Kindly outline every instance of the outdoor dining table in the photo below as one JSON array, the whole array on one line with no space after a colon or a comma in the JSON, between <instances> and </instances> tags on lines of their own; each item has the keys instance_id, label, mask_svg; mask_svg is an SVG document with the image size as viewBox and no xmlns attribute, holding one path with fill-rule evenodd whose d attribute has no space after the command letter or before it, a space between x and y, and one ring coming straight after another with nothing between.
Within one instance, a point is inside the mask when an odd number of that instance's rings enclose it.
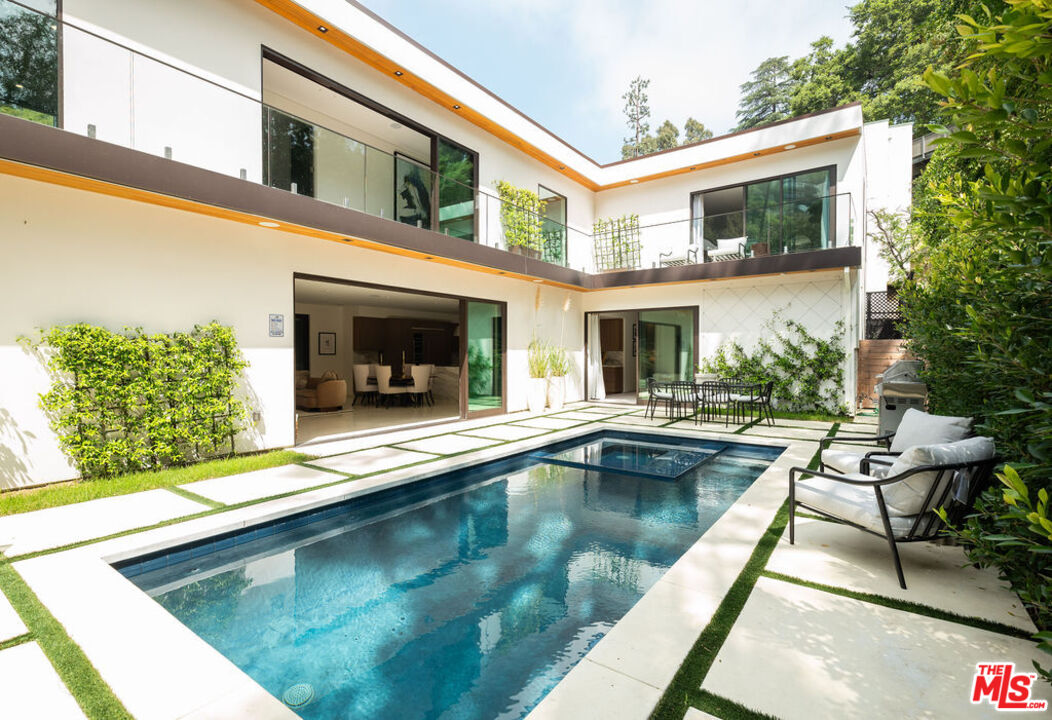
<instances>
[{"instance_id":1,"label":"outdoor dining table","mask_svg":"<svg viewBox=\"0 0 1052 720\"><path fill-rule=\"evenodd\" d=\"M749 421L753 420L754 411L763 393L764 384L745 382L733 379L722 379L702 382L679 381L656 383L655 388L671 393L672 400L666 404L666 416L669 420L685 418L682 407L689 403L692 407L692 414L696 421L714 420L721 416L727 424L732 418L735 423L745 422L745 410L748 406Z\"/></svg>"}]
</instances>

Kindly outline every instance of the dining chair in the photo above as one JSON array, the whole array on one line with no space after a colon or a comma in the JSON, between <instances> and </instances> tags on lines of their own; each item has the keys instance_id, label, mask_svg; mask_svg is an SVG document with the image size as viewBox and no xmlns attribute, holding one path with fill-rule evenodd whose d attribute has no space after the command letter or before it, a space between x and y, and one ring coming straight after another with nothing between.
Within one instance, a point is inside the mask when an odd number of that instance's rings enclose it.
<instances>
[{"instance_id":1,"label":"dining chair","mask_svg":"<svg viewBox=\"0 0 1052 720\"><path fill-rule=\"evenodd\" d=\"M427 395L429 381L431 374L431 365L412 365L409 370L412 378L412 385L408 386L406 390L418 405L422 405Z\"/></svg>"},{"instance_id":2,"label":"dining chair","mask_svg":"<svg viewBox=\"0 0 1052 720\"><path fill-rule=\"evenodd\" d=\"M391 386L392 367L388 365L376 366L376 376L380 401L385 407L389 407L390 400L392 396L398 396L406 394L407 388L403 386Z\"/></svg>"},{"instance_id":3,"label":"dining chair","mask_svg":"<svg viewBox=\"0 0 1052 720\"><path fill-rule=\"evenodd\" d=\"M667 411L671 413L671 405L673 398L672 393L662 385L657 383L653 377L647 378L648 404L643 417L646 417L648 413L652 420L655 416L657 404L661 402L665 403Z\"/></svg>"},{"instance_id":4,"label":"dining chair","mask_svg":"<svg viewBox=\"0 0 1052 720\"><path fill-rule=\"evenodd\" d=\"M370 382L370 374L371 366L368 364L354 364L352 370L354 386L354 398L352 401L352 406L360 399L365 403L375 399L378 388L375 378Z\"/></svg>"},{"instance_id":5,"label":"dining chair","mask_svg":"<svg viewBox=\"0 0 1052 720\"><path fill-rule=\"evenodd\" d=\"M721 414L725 422L725 426L729 424L729 392L727 384L719 381L708 381L701 383L696 393L701 411L695 416L696 420L719 421Z\"/></svg>"}]
</instances>

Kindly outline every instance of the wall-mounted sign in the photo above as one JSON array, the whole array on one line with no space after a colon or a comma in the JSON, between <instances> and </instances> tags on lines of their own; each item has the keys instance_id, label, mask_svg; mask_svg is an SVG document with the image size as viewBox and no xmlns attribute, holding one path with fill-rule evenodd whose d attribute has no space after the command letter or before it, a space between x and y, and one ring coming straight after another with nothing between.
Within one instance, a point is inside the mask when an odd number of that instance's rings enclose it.
<instances>
[{"instance_id":1,"label":"wall-mounted sign","mask_svg":"<svg viewBox=\"0 0 1052 720\"><path fill-rule=\"evenodd\" d=\"M269 337L284 337L284 318L283 314L269 314Z\"/></svg>"}]
</instances>

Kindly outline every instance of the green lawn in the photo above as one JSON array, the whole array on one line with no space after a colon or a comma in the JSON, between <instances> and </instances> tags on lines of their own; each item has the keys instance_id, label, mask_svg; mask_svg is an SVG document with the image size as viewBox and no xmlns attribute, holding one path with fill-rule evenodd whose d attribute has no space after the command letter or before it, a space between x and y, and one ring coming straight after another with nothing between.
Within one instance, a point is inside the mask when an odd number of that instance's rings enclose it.
<instances>
[{"instance_id":1,"label":"green lawn","mask_svg":"<svg viewBox=\"0 0 1052 720\"><path fill-rule=\"evenodd\" d=\"M189 466L159 471L134 473L111 478L77 481L39 488L16 491L0 494L0 516L9 515L107 497L128 494L145 490L170 487L191 482L284 465L309 459L309 457L292 451L283 450L204 462Z\"/></svg>"}]
</instances>

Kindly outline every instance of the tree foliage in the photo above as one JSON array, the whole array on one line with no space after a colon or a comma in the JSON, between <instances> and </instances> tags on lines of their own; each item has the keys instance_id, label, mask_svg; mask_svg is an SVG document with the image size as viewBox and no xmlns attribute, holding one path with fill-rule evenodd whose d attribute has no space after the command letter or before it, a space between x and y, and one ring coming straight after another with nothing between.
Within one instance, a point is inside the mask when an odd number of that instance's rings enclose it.
<instances>
[{"instance_id":1,"label":"tree foliage","mask_svg":"<svg viewBox=\"0 0 1052 720\"><path fill-rule=\"evenodd\" d=\"M17 7L7 8L0 7L0 111L47 124L54 124L58 109L58 53L56 21L48 16Z\"/></svg>"},{"instance_id":2,"label":"tree foliage","mask_svg":"<svg viewBox=\"0 0 1052 720\"><path fill-rule=\"evenodd\" d=\"M623 157L635 157L645 153L640 151L643 140L649 134L649 125L648 120L650 116L649 100L646 91L651 81L638 76L630 82L629 90L621 97L625 101L624 110L629 129L629 136L625 138L625 144L622 150Z\"/></svg>"},{"instance_id":3,"label":"tree foliage","mask_svg":"<svg viewBox=\"0 0 1052 720\"><path fill-rule=\"evenodd\" d=\"M742 95L736 115L738 122L737 130L743 130L788 118L790 114L790 106L792 82L788 56L767 58L751 73L752 79L741 85Z\"/></svg>"},{"instance_id":4,"label":"tree foliage","mask_svg":"<svg viewBox=\"0 0 1052 720\"><path fill-rule=\"evenodd\" d=\"M924 82L942 101L945 126L936 129L947 133L922 191L929 198L917 210L916 241L924 246L924 257L900 292L906 320L905 330L911 350L924 360L932 410L949 414L977 416L979 430L996 438L999 454L1012 464L1001 474L1004 487L985 493L976 513L960 531L975 561L998 566L1031 611L1040 629L1052 631L1052 520L1048 518L1047 496L1052 484L1052 0L1008 0L1007 9L960 16L957 29L968 53L963 64L947 72L932 67L924 73Z\"/></svg>"},{"instance_id":5,"label":"tree foliage","mask_svg":"<svg viewBox=\"0 0 1052 720\"><path fill-rule=\"evenodd\" d=\"M713 131L709 129L701 122L690 116L684 126L684 132L685 136L683 144L691 144L703 141L713 137Z\"/></svg>"}]
</instances>

